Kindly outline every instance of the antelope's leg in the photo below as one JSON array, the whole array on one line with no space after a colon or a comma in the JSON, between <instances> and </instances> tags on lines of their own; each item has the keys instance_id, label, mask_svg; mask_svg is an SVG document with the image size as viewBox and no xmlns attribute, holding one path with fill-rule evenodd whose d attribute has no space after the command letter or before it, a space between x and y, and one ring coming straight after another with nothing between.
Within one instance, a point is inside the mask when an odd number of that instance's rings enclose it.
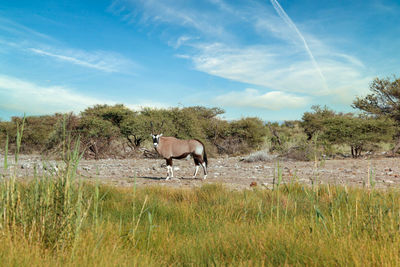
<instances>
[{"instance_id":1,"label":"antelope's leg","mask_svg":"<svg viewBox=\"0 0 400 267\"><path fill-rule=\"evenodd\" d=\"M204 175L203 179L206 179L208 172L207 174L207 170L206 163L204 162L201 163L204 173Z\"/></svg>"},{"instance_id":2,"label":"antelope's leg","mask_svg":"<svg viewBox=\"0 0 400 267\"><path fill-rule=\"evenodd\" d=\"M169 180L170 177L173 178L172 160L172 158L168 158L170 159L166 159L167 167L167 175L166 180Z\"/></svg>"},{"instance_id":3,"label":"antelope's leg","mask_svg":"<svg viewBox=\"0 0 400 267\"><path fill-rule=\"evenodd\" d=\"M199 165L196 165L195 170L195 174L194 172L193 178L195 178L197 174L199 167Z\"/></svg>"},{"instance_id":4,"label":"antelope's leg","mask_svg":"<svg viewBox=\"0 0 400 267\"><path fill-rule=\"evenodd\" d=\"M197 174L199 168L199 164L200 164L198 159L194 156L194 162L196 167L195 168L195 172L193 176L193 178L195 178Z\"/></svg>"},{"instance_id":5,"label":"antelope's leg","mask_svg":"<svg viewBox=\"0 0 400 267\"><path fill-rule=\"evenodd\" d=\"M170 172L171 166L168 165L167 168L167 175L166 180L169 180L171 176L170 177Z\"/></svg>"}]
</instances>

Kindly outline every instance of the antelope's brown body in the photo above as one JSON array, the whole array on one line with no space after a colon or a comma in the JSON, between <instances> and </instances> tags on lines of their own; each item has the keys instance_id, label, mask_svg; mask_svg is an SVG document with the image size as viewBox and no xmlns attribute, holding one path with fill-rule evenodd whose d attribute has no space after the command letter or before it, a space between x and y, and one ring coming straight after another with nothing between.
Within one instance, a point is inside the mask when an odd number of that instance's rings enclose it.
<instances>
[{"instance_id":1,"label":"antelope's brown body","mask_svg":"<svg viewBox=\"0 0 400 267\"><path fill-rule=\"evenodd\" d=\"M157 140L157 144L155 147L156 151L165 159L166 159L168 172L167 179L169 179L170 173L173 178L172 163L172 159L182 159L188 157L189 155L193 157L196 167L194 178L196 175L200 164L203 168L204 172L204 180L207 175L207 170L206 170L208 162L204 144L200 141L195 139L188 140L184 140L178 139L174 137L169 137L159 136Z\"/></svg>"}]
</instances>

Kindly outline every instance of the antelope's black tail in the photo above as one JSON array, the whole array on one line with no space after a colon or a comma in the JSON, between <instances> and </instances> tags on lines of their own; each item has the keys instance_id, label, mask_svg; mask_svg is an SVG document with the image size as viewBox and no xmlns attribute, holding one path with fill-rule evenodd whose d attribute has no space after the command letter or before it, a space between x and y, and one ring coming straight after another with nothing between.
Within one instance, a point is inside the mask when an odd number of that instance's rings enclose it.
<instances>
[{"instance_id":1,"label":"antelope's black tail","mask_svg":"<svg viewBox=\"0 0 400 267\"><path fill-rule=\"evenodd\" d=\"M208 161L206 151L204 145L203 146L203 157L205 164L206 162L206 167L208 167Z\"/></svg>"}]
</instances>

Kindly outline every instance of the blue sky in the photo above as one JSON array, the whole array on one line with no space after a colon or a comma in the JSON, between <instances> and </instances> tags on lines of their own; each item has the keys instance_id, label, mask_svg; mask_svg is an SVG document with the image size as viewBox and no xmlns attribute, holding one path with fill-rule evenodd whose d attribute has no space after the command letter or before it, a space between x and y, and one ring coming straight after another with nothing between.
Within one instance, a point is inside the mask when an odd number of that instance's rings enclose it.
<instances>
[{"instance_id":1,"label":"blue sky","mask_svg":"<svg viewBox=\"0 0 400 267\"><path fill-rule=\"evenodd\" d=\"M48 114L73 111L77 113L94 104L111 104L122 103L136 111L145 106L162 107L202 105L209 107L222 107L226 112L225 119L256 116L267 121L277 121L298 119L315 104L326 105L338 111L352 111L350 106L354 98L369 93L368 85L376 76L381 78L400 74L400 2L372 0L355 1L333 0L278 1L226 0L157 0L35 1L2 1L0 6L0 118L7 121L11 116Z\"/></svg>"}]
</instances>

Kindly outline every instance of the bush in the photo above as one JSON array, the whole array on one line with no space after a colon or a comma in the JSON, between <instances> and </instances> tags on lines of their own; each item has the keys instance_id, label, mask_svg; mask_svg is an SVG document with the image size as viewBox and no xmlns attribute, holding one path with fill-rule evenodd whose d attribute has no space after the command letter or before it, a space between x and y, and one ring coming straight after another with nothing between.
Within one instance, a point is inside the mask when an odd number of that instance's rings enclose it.
<instances>
[{"instance_id":1,"label":"bush","mask_svg":"<svg viewBox=\"0 0 400 267\"><path fill-rule=\"evenodd\" d=\"M24 136L22 137L22 141L20 151L22 153L40 153L45 149L50 138L50 135L54 128L54 126L57 122L63 116L60 114L56 114L51 116L32 116L26 117L24 125ZM9 138L9 147L11 152L15 152L17 131L18 125L21 125L23 119L18 117L13 117L11 122L2 122L0 125L0 140L3 148L7 134Z\"/></svg>"},{"instance_id":2,"label":"bush","mask_svg":"<svg viewBox=\"0 0 400 267\"><path fill-rule=\"evenodd\" d=\"M260 148L263 144L266 133L265 125L259 118L246 118L230 122L218 118L224 111L218 108L208 108L199 106L180 108L158 109L145 108L139 112L135 112L122 105L118 104L113 106L105 105L96 105L85 110L78 116L71 114L55 114L51 116L28 116L25 125L25 133L21 152L29 153L38 152L55 152L62 149L62 139L69 135L74 138L80 137L85 157L103 158L108 157L122 157L131 156L131 152L137 151L142 146L152 150L152 146L150 138L151 133L162 133L166 136L172 136L183 139L198 139L203 142L209 155L224 154L244 154ZM10 140L15 140L17 129L17 124L21 122L21 118L13 118L11 122L0 122L0 144L3 148L7 134ZM9 150L13 151L16 142L11 142Z\"/></svg>"},{"instance_id":3,"label":"bush","mask_svg":"<svg viewBox=\"0 0 400 267\"><path fill-rule=\"evenodd\" d=\"M237 155L249 153L249 152L260 148L264 144L264 140L266 135L266 130L265 125L260 119L256 118L244 118L239 120L233 121L229 123L227 122L214 122L214 126L211 131L214 131L214 136L211 136L211 139L217 148L220 154L232 154Z\"/></svg>"},{"instance_id":4,"label":"bush","mask_svg":"<svg viewBox=\"0 0 400 267\"><path fill-rule=\"evenodd\" d=\"M272 160L276 158L276 156L270 155L267 151L263 150L261 151L257 151L251 154L244 158L243 157L243 161L248 163L257 162L267 162Z\"/></svg>"},{"instance_id":5,"label":"bush","mask_svg":"<svg viewBox=\"0 0 400 267\"><path fill-rule=\"evenodd\" d=\"M352 157L359 157L366 148L373 148L372 144L376 144L382 142L392 142L395 131L395 126L393 121L388 118L382 117L363 116L361 115L357 116L351 113L344 114L342 113L337 113L326 108L322 109L318 107L313 107L315 113L305 113L303 117L302 125L306 134L310 137L318 136L319 142L327 146L332 145L339 145L344 144L350 146Z\"/></svg>"}]
</instances>

